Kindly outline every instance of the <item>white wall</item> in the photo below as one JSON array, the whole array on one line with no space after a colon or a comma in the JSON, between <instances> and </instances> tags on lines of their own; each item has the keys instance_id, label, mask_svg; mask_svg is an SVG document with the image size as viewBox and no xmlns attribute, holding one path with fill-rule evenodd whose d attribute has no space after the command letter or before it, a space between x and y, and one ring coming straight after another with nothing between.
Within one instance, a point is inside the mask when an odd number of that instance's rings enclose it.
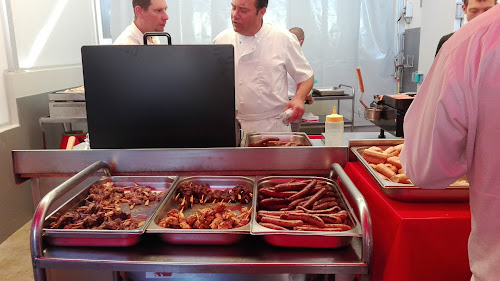
<instances>
[{"instance_id":1,"label":"white wall","mask_svg":"<svg viewBox=\"0 0 500 281\"><path fill-rule=\"evenodd\" d=\"M7 124L10 120L9 103L5 86L5 80L3 75L0 75L0 126ZM2 44L5 42L4 31L4 23L0 20L0 73L4 73L8 68L8 62L7 57L6 44ZM0 16L5 8L0 6Z\"/></svg>"},{"instance_id":2,"label":"white wall","mask_svg":"<svg viewBox=\"0 0 500 281\"><path fill-rule=\"evenodd\" d=\"M406 29L416 28L421 27L421 34L419 50L420 50L419 59L418 63L419 67L418 72L424 75L424 80L434 60L436 49L439 41L441 37L457 30L460 25L460 20L456 20L455 16L456 12L456 4L463 2L460 0L407 0L407 3L413 4L413 18L411 23L406 25Z\"/></svg>"},{"instance_id":3,"label":"white wall","mask_svg":"<svg viewBox=\"0 0 500 281\"><path fill-rule=\"evenodd\" d=\"M12 19L16 50L14 56L17 56L19 68L24 69L81 64L80 47L86 44L97 44L97 38L94 11L94 1L82 1L60 0L45 1L29 0L10 0Z\"/></svg>"}]
</instances>

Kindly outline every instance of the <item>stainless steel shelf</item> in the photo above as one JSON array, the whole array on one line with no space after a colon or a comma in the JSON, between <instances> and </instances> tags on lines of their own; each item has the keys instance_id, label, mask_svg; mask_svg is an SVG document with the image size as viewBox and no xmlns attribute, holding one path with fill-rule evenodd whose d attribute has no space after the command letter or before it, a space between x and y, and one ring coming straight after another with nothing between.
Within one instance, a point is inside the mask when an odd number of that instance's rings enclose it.
<instances>
[{"instance_id":1,"label":"stainless steel shelf","mask_svg":"<svg viewBox=\"0 0 500 281\"><path fill-rule=\"evenodd\" d=\"M152 234L144 237L142 242L135 246L122 248L46 247L44 251L44 256L37 260L37 267L42 268L118 271L194 273L231 273L254 274L278 274L282 273L303 274L368 274L368 265L361 260L361 242L359 238L353 240L352 244L346 247L338 249L322 249L280 248L266 244L260 237L250 236L237 244L220 246L207 246L175 245L167 244Z\"/></svg>"}]
</instances>

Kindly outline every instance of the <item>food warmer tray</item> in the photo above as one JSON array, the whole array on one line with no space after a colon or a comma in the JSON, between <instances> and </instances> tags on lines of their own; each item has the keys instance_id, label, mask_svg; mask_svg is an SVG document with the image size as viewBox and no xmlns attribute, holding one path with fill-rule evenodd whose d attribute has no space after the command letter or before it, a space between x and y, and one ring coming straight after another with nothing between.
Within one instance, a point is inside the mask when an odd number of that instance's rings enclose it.
<instances>
[{"instance_id":1,"label":"food warmer tray","mask_svg":"<svg viewBox=\"0 0 500 281\"><path fill-rule=\"evenodd\" d=\"M163 241L173 244L208 245L227 245L235 243L243 239L245 236L250 234L250 222L242 227L224 230L206 229L179 229L165 228L158 225L159 221L166 216L170 210L178 208L179 202L175 202L174 199L181 184L185 182L192 182L197 185L208 184L212 190L232 188L239 184L243 185L254 191L254 178L250 177L230 176L193 176L191 177L181 177L176 183L167 197L162 203L155 214L146 231L148 233L154 233L159 235ZM204 204L197 204L193 207L183 211L184 215L187 217L195 213L195 211L202 208L213 207L212 203L208 202ZM231 203L227 205L231 208L239 207L240 203ZM252 205L252 200L244 206L250 209ZM234 212L239 213L236 208Z\"/></svg>"},{"instance_id":2,"label":"food warmer tray","mask_svg":"<svg viewBox=\"0 0 500 281\"><path fill-rule=\"evenodd\" d=\"M343 247L351 243L353 237L362 237L362 232L359 221L345 196L339 187L338 183L327 178L319 177L297 177L273 176L259 179L257 182L253 204L254 208L251 221L252 227L251 231L253 235L263 235L264 240L270 244L275 246L288 247L313 248L338 248ZM258 203L258 195L261 188L271 187L281 183L285 183L294 180L305 180L308 179L314 179L327 182L328 186L335 192L337 199L342 210L346 210L348 214L347 223L352 229L348 231L331 232L325 231L306 231L284 230L274 230L260 225L257 221Z\"/></svg>"},{"instance_id":3,"label":"food warmer tray","mask_svg":"<svg viewBox=\"0 0 500 281\"><path fill-rule=\"evenodd\" d=\"M43 224L43 234L46 241L50 244L57 246L92 246L115 247L122 247L131 246L138 243L147 226L151 220L153 215L167 195L171 186L178 177L162 176L116 176L112 177L103 177L87 187L65 203L46 218ZM100 185L109 182L114 182L117 187L130 187L136 184L142 186L147 186L158 192L166 191L164 197L159 201L150 202L148 206L142 205L136 205L131 209L127 202L120 205L123 212L129 212L133 218L145 218L145 223L137 229L129 230L106 230L84 229L51 229L47 227L54 221L53 216L57 213L63 214L71 209L82 205L89 193L90 188L94 185Z\"/></svg>"},{"instance_id":4,"label":"food warmer tray","mask_svg":"<svg viewBox=\"0 0 500 281\"><path fill-rule=\"evenodd\" d=\"M382 179L377 173L362 156L364 150L372 146L378 146L383 149L400 144L404 143L404 139L395 139L391 140L351 140L349 144L350 150L354 155L363 165L368 171L372 177L378 184L385 195L392 199L408 202L467 202L469 199L469 188L468 184L453 184L444 189L423 189L411 184L394 183L394 182Z\"/></svg>"},{"instance_id":5,"label":"food warmer tray","mask_svg":"<svg viewBox=\"0 0 500 281\"><path fill-rule=\"evenodd\" d=\"M260 132L256 133L247 134L245 144L246 147L248 147L252 144L264 138L273 137L279 138L280 141L296 142L302 146L312 146L311 140L306 133L302 132ZM290 146L293 147L295 146Z\"/></svg>"}]
</instances>

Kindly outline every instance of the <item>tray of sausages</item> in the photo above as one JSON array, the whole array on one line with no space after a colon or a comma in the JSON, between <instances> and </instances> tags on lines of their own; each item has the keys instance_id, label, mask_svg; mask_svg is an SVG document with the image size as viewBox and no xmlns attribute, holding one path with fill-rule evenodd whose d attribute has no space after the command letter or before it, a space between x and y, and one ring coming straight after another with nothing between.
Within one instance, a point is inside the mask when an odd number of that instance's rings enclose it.
<instances>
[{"instance_id":1,"label":"tray of sausages","mask_svg":"<svg viewBox=\"0 0 500 281\"><path fill-rule=\"evenodd\" d=\"M193 176L179 178L174 187L156 213L146 232L158 234L164 242L175 244L224 245L236 243L250 233L250 225L254 188L254 179L250 177L230 176Z\"/></svg>"},{"instance_id":2,"label":"tray of sausages","mask_svg":"<svg viewBox=\"0 0 500 281\"><path fill-rule=\"evenodd\" d=\"M153 215L177 178L178 177L146 176L117 176L115 177L104 177L85 188L79 193L50 214L44 222L44 238L50 244L60 246L93 246L116 247L130 246L138 243Z\"/></svg>"},{"instance_id":3,"label":"tray of sausages","mask_svg":"<svg viewBox=\"0 0 500 281\"><path fill-rule=\"evenodd\" d=\"M306 133L300 132L266 132L264 133L252 133L247 135L246 139L245 146L250 147L287 147L308 146L312 146L311 142L309 138Z\"/></svg>"},{"instance_id":4,"label":"tray of sausages","mask_svg":"<svg viewBox=\"0 0 500 281\"><path fill-rule=\"evenodd\" d=\"M255 208L252 221L252 235L262 235L267 242L275 246L313 248L337 248L349 245L353 237L360 237L359 223L351 207L336 182L326 178L318 177L286 177L275 176L262 178L257 183L257 188L254 203Z\"/></svg>"},{"instance_id":5,"label":"tray of sausages","mask_svg":"<svg viewBox=\"0 0 500 281\"><path fill-rule=\"evenodd\" d=\"M468 183L465 177L460 179L445 189L440 190L432 189L422 189L414 185L404 172L400 163L399 155L404 145L404 140L352 140L350 143L350 149L355 156L365 167L387 196L396 200L412 202L467 202L469 197Z\"/></svg>"}]
</instances>

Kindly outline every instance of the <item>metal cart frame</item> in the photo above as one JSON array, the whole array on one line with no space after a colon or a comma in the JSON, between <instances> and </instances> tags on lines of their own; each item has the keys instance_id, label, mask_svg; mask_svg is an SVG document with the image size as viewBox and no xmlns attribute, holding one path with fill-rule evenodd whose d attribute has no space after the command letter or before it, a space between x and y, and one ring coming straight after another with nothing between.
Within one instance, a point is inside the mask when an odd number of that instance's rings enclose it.
<instances>
[{"instance_id":1,"label":"metal cart frame","mask_svg":"<svg viewBox=\"0 0 500 281\"><path fill-rule=\"evenodd\" d=\"M40 281L46 280L46 268L116 271L194 273L295 274L340 274L349 275L360 274L363 281L369 280L369 271L372 249L371 220L366 202L342 168L348 162L348 147L302 147L300 148L243 148L197 149L121 150L59 151L55 150L13 151L14 173L18 182L45 177L67 177L79 172L43 197L35 212L30 238L35 280ZM224 246L187 246L162 244L151 235L147 235L137 246L120 248L76 247L59 247L46 244L43 238L43 222L52 203L74 187L102 168L104 175L198 175L316 175L338 177L351 199L362 230L362 237L353 239L352 243L344 248L332 249L279 248L270 246L256 236L250 236L239 244ZM34 180L32 186L35 190L40 181Z\"/></svg>"}]
</instances>

